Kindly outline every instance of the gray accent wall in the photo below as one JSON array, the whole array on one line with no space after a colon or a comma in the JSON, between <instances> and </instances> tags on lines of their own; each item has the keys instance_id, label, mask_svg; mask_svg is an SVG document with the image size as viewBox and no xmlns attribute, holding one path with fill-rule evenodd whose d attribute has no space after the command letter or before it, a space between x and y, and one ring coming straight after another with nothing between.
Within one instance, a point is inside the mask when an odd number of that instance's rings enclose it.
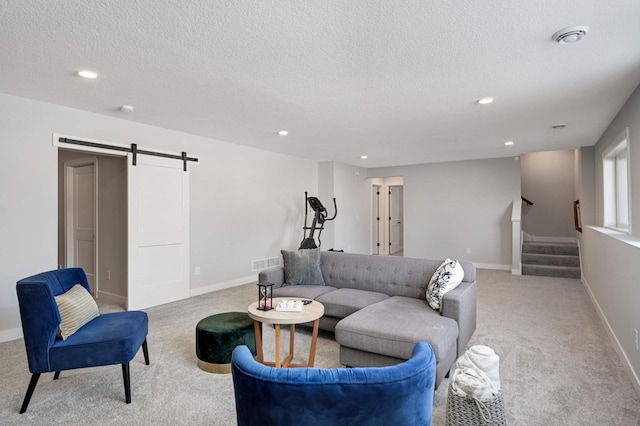
<instances>
[{"instance_id":1,"label":"gray accent wall","mask_svg":"<svg viewBox=\"0 0 640 426\"><path fill-rule=\"evenodd\" d=\"M511 211L513 200L520 198L520 163L511 157L503 158L437 163L397 167L367 169L369 179L396 176L402 176L404 184L404 256L409 257L443 259L447 257L475 262L481 267L511 270Z\"/></svg>"},{"instance_id":2,"label":"gray accent wall","mask_svg":"<svg viewBox=\"0 0 640 426\"><path fill-rule=\"evenodd\" d=\"M274 153L189 134L122 120L118 112L104 111L105 116L4 94L0 94L0 124L3 154L0 172L0 199L2 203L2 218L0 227L0 342L20 337L21 330L15 286L16 280L42 271L56 269L58 264L58 149L52 145L52 133L118 143L137 143L140 148L144 147L177 152L185 151L200 158L200 165L190 164L191 229L190 234L190 285L192 295L256 280L257 272L251 270L251 261L279 256L282 248L293 249L299 246L304 216L304 190L313 191L318 187L318 162ZM195 275L194 268L200 265L201 275Z\"/></svg>"},{"instance_id":3,"label":"gray accent wall","mask_svg":"<svg viewBox=\"0 0 640 426\"><path fill-rule=\"evenodd\" d=\"M583 268L583 281L610 336L613 345L629 373L636 391L640 396L640 354L635 345L635 330L640 331L640 140L640 86L634 92L599 140L595 147L593 156L595 168L595 226L586 226L581 239L581 253ZM603 228L603 187L602 154L622 131L629 127L629 159L631 197L631 235Z\"/></svg>"}]
</instances>

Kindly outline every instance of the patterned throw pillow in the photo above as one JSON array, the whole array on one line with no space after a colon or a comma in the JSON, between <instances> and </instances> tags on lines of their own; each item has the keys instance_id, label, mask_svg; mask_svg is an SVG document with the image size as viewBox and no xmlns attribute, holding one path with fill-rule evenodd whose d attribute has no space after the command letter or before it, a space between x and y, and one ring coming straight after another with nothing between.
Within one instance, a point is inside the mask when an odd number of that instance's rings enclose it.
<instances>
[{"instance_id":1,"label":"patterned throw pillow","mask_svg":"<svg viewBox=\"0 0 640 426\"><path fill-rule=\"evenodd\" d=\"M76 284L71 289L64 293L55 297L55 298L61 318L58 335L64 340L73 334L86 323L99 316L98 308L96 303L88 291L80 284Z\"/></svg>"},{"instance_id":2,"label":"patterned throw pillow","mask_svg":"<svg viewBox=\"0 0 640 426\"><path fill-rule=\"evenodd\" d=\"M447 258L438 268L431 277L426 293L426 299L430 306L435 310L441 311L442 307L442 299L444 295L458 286L462 281L464 277L464 272L458 261Z\"/></svg>"},{"instance_id":3,"label":"patterned throw pillow","mask_svg":"<svg viewBox=\"0 0 640 426\"><path fill-rule=\"evenodd\" d=\"M302 249L295 251L281 251L283 257L285 285L325 285L323 277L320 268L320 248L314 249Z\"/></svg>"}]
</instances>

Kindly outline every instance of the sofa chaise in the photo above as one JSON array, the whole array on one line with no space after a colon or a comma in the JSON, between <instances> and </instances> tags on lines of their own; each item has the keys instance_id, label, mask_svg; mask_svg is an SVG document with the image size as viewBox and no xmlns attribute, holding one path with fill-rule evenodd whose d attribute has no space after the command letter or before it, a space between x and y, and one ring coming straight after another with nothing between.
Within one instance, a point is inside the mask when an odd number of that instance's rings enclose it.
<instances>
[{"instance_id":1,"label":"sofa chaise","mask_svg":"<svg viewBox=\"0 0 640 426\"><path fill-rule=\"evenodd\" d=\"M273 296L312 299L324 304L325 313L320 322L320 328L335 333L335 339L340 345L340 363L350 367L377 367L397 364L410 358L416 342L425 341L432 346L436 359L436 389L459 356L463 354L476 326L476 269L472 262L459 261L465 275L460 285L443 295L440 312L431 308L426 300L426 291L431 277L441 264L440 260L415 259L399 257L368 255L320 251L320 285L287 285L284 266L261 271L258 278L259 283L274 283Z\"/></svg>"}]
</instances>

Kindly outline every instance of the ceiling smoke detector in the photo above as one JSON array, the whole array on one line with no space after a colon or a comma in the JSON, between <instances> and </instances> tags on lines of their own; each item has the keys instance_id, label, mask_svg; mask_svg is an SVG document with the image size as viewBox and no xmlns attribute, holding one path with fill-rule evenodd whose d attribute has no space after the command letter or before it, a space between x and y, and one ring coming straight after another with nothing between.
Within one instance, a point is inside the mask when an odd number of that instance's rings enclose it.
<instances>
[{"instance_id":1,"label":"ceiling smoke detector","mask_svg":"<svg viewBox=\"0 0 640 426\"><path fill-rule=\"evenodd\" d=\"M589 29L587 26L575 26L562 29L556 32L552 37L553 40L561 44L565 44L574 43L580 41L587 33Z\"/></svg>"},{"instance_id":2,"label":"ceiling smoke detector","mask_svg":"<svg viewBox=\"0 0 640 426\"><path fill-rule=\"evenodd\" d=\"M133 112L134 108L133 106L129 105L123 105L120 107L120 111L125 113L129 113Z\"/></svg>"}]
</instances>

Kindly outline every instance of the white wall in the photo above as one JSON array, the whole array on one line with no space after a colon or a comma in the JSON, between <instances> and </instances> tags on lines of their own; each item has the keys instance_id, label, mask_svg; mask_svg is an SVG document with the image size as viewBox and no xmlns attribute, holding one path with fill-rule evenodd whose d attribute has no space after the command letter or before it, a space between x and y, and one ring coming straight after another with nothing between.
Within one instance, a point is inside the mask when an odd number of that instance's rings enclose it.
<instances>
[{"instance_id":1,"label":"white wall","mask_svg":"<svg viewBox=\"0 0 640 426\"><path fill-rule=\"evenodd\" d=\"M529 153L520 156L522 196L533 202L534 206L523 206L522 229L526 232L536 237L575 237L575 230L573 214L573 205L575 193L575 152L572 150Z\"/></svg>"},{"instance_id":2,"label":"white wall","mask_svg":"<svg viewBox=\"0 0 640 426\"><path fill-rule=\"evenodd\" d=\"M127 201L127 158L120 157L98 156L98 260L97 265L98 285L98 297L102 300L106 300L126 308L127 286L127 270L128 258L127 254L128 238L127 218L128 214Z\"/></svg>"},{"instance_id":3,"label":"white wall","mask_svg":"<svg viewBox=\"0 0 640 426\"><path fill-rule=\"evenodd\" d=\"M0 199L3 206L0 227L0 341L20 337L20 324L15 287L16 281L26 276L57 267L58 249L58 233L57 148L52 146L52 132L118 143L137 143L140 147L182 152L201 157L199 165L190 165L191 175L191 289L193 294L257 279L257 274L251 271L251 260L277 256L282 248L291 249L299 246L304 210L304 190L315 191L318 184L317 162L272 153L197 136L12 96L0 94L0 123L3 157L0 173ZM201 266L201 275L194 276L194 266Z\"/></svg>"},{"instance_id":4,"label":"white wall","mask_svg":"<svg viewBox=\"0 0 640 426\"><path fill-rule=\"evenodd\" d=\"M367 180L366 169L360 168L339 163L334 163L334 175L335 195L338 205L338 216L335 221L335 249L353 253L371 254L371 183Z\"/></svg>"},{"instance_id":5,"label":"white wall","mask_svg":"<svg viewBox=\"0 0 640 426\"><path fill-rule=\"evenodd\" d=\"M594 149L595 175L595 223L601 227L603 223L603 204L602 154L606 149L625 128L629 127L629 156L631 176L631 218L632 234L630 235L595 227L584 229L581 244L583 268L583 280L612 339L614 345L629 372L637 393L640 395L640 353L635 347L635 338L634 329L640 331L640 287L639 283L640 265L640 86L634 92L599 140Z\"/></svg>"},{"instance_id":6,"label":"white wall","mask_svg":"<svg viewBox=\"0 0 640 426\"><path fill-rule=\"evenodd\" d=\"M325 222L325 229L322 234L322 250L334 249L354 253L371 254L370 240L371 236L370 230L371 192L371 184L366 178L366 169L329 161L319 163L319 198L327 210L328 217L332 217L334 213L333 198L336 198L338 214L335 220Z\"/></svg>"},{"instance_id":7,"label":"white wall","mask_svg":"<svg viewBox=\"0 0 640 426\"><path fill-rule=\"evenodd\" d=\"M511 206L513 199L520 197L520 169L519 162L510 157L505 158L438 163L386 168L368 169L368 177L373 178L402 176L404 188L404 256L411 257L441 259L448 257L473 261L480 267L511 270Z\"/></svg>"}]
</instances>

